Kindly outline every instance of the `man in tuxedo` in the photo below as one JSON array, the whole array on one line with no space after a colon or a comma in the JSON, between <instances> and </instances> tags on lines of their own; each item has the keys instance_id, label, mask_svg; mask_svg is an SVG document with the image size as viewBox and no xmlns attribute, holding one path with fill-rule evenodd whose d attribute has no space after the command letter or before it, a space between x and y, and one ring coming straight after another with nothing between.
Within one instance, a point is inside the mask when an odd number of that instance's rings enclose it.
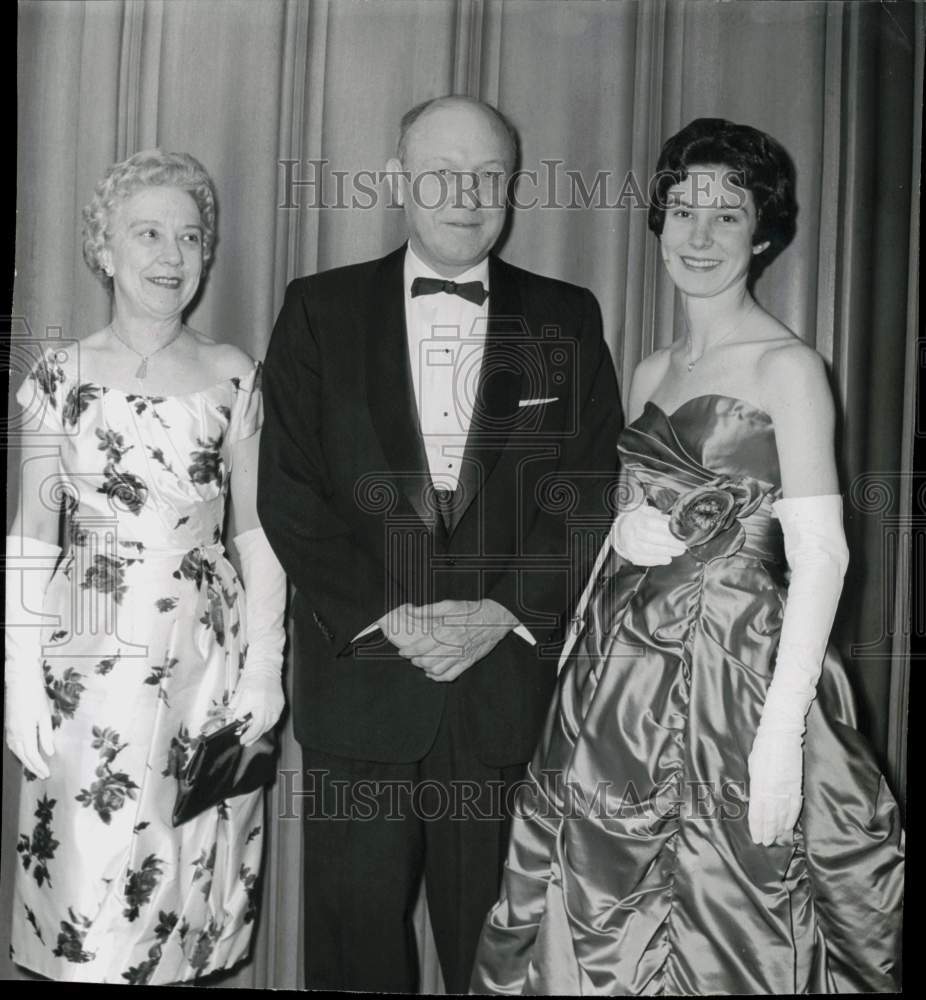
<instances>
[{"instance_id":1,"label":"man in tuxedo","mask_svg":"<svg viewBox=\"0 0 926 1000\"><path fill-rule=\"evenodd\" d=\"M608 495L615 473L619 410L613 364L602 338L598 306L590 291L516 268L489 254L506 223L506 184L517 160L515 132L495 108L469 98L447 97L420 104L403 118L397 157L389 162L410 242L386 257L295 280L289 285L266 358L258 507L267 536L294 585L294 727L304 755L303 789L306 975L307 987L414 992L418 959L410 919L424 873L436 947L448 991L465 993L482 920L496 898L507 841L506 802L537 742L554 684L563 620L609 522Z\"/></svg>"}]
</instances>

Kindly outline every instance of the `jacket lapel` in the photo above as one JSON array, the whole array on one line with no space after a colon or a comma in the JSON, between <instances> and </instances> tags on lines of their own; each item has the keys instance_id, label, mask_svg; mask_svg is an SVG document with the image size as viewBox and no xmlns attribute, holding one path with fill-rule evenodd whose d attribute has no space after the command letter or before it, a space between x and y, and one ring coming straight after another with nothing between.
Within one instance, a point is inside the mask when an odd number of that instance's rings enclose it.
<instances>
[{"instance_id":1,"label":"jacket lapel","mask_svg":"<svg viewBox=\"0 0 926 1000\"><path fill-rule=\"evenodd\" d=\"M517 287L504 262L493 256L489 260L489 296L488 329L473 413L448 531L453 532L485 484L505 446L518 415L523 365L523 343L529 332L525 330L521 298Z\"/></svg>"},{"instance_id":2,"label":"jacket lapel","mask_svg":"<svg viewBox=\"0 0 926 1000\"><path fill-rule=\"evenodd\" d=\"M366 385L368 406L379 441L401 492L431 532L442 526L433 504L427 502L430 492L430 476L420 426L408 352L403 287L405 245L381 260L374 278L366 325L367 347Z\"/></svg>"}]
</instances>

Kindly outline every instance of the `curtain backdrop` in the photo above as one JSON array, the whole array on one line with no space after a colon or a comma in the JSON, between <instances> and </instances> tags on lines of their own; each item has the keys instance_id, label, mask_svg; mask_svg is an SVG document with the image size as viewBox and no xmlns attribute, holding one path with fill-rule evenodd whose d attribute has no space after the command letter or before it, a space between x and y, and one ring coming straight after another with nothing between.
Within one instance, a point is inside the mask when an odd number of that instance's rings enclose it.
<instances>
[{"instance_id":1,"label":"curtain backdrop","mask_svg":"<svg viewBox=\"0 0 926 1000\"><path fill-rule=\"evenodd\" d=\"M624 396L635 363L681 330L676 303L639 201L663 140L695 116L722 116L767 130L787 147L797 166L799 213L796 239L756 284L758 300L827 359L840 412L838 444L852 562L835 635L856 684L865 726L899 794L904 790L910 618L911 463L915 393L917 232L924 7L916 4L786 2L429 0L127 0L27 3L19 7L18 71L19 95L17 275L13 308L15 337L81 337L109 322L109 300L81 262L79 212L106 166L146 146L191 151L211 170L220 196L219 240L215 262L190 322L263 358L286 284L292 277L380 255L404 239L400 210L362 193L349 205L359 171L381 171L393 150L399 117L412 104L446 92L468 93L497 104L521 131L523 177L503 256L516 264L588 286L597 295ZM230 985L291 987L300 985L300 823L285 818L273 792L262 918L253 959ZM6 756L3 813L0 975L19 976L6 959L17 788ZM298 771L301 759L287 723L281 766ZM438 985L431 943L425 946L426 984ZM342 173L346 207L338 207L337 172ZM21 380L14 350L11 385ZM16 448L9 473L15 491Z\"/></svg>"}]
</instances>

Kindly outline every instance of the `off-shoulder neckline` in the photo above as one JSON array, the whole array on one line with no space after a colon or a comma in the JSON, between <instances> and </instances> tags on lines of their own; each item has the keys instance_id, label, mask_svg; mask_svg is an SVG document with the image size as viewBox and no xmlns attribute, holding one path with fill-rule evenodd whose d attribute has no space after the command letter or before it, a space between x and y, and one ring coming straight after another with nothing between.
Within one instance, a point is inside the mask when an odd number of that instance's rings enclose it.
<instances>
[{"instance_id":1,"label":"off-shoulder neckline","mask_svg":"<svg viewBox=\"0 0 926 1000\"><path fill-rule=\"evenodd\" d=\"M256 362L253 366L244 373L225 377L198 389L183 393L148 393L132 391L113 386L106 385L94 380L80 381L79 385L90 385L103 391L115 393L126 397L150 400L179 400L207 393L230 382L240 382L249 377L261 368L261 362Z\"/></svg>"}]
</instances>

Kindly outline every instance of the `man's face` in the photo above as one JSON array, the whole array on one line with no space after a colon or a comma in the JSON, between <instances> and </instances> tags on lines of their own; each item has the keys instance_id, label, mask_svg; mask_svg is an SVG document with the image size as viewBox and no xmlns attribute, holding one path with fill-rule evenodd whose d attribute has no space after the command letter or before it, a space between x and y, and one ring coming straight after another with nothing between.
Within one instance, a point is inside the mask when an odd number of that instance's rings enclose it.
<instances>
[{"instance_id":1,"label":"man's face","mask_svg":"<svg viewBox=\"0 0 926 1000\"><path fill-rule=\"evenodd\" d=\"M406 140L405 162L390 161L389 170L404 170L408 176L399 181L398 196L404 210L412 249L428 265L444 277L453 278L483 260L499 237L505 221L507 177L513 165L510 141L503 127L481 108L461 103L450 103L429 109L410 127Z\"/></svg>"}]
</instances>

